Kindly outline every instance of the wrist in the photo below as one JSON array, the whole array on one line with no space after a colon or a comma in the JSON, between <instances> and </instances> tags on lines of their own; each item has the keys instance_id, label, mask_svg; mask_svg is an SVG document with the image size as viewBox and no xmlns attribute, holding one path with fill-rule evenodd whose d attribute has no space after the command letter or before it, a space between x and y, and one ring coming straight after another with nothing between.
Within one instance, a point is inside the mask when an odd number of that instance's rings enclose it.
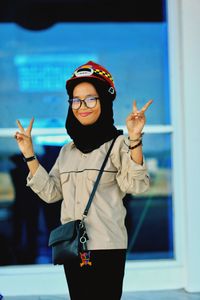
<instances>
[{"instance_id":1,"label":"wrist","mask_svg":"<svg viewBox=\"0 0 200 300\"><path fill-rule=\"evenodd\" d=\"M130 142L134 142L141 141L144 133L140 132L142 133L136 133L138 134L132 133L129 132L128 134L128 138Z\"/></svg>"},{"instance_id":2,"label":"wrist","mask_svg":"<svg viewBox=\"0 0 200 300\"><path fill-rule=\"evenodd\" d=\"M128 135L135 136L140 136L142 133L142 131L140 131L128 130Z\"/></svg>"},{"instance_id":3,"label":"wrist","mask_svg":"<svg viewBox=\"0 0 200 300\"><path fill-rule=\"evenodd\" d=\"M138 140L140 141L136 143L138 144L132 145L134 146L129 145L129 149L132 150L138 148L138 147L143 145L142 142L142 140Z\"/></svg>"},{"instance_id":4,"label":"wrist","mask_svg":"<svg viewBox=\"0 0 200 300\"><path fill-rule=\"evenodd\" d=\"M27 156L23 156L24 163L25 162L29 162L37 159L36 155L34 153L33 155Z\"/></svg>"},{"instance_id":5,"label":"wrist","mask_svg":"<svg viewBox=\"0 0 200 300\"><path fill-rule=\"evenodd\" d=\"M23 154L24 157L27 158L35 155L34 151L33 150L29 150L31 151L28 151L24 153Z\"/></svg>"}]
</instances>

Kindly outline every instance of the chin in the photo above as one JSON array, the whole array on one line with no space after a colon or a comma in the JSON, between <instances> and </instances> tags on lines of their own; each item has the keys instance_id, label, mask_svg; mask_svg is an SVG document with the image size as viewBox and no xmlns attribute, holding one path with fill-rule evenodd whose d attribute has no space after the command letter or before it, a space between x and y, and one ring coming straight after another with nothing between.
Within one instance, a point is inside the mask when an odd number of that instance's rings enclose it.
<instances>
[{"instance_id":1,"label":"chin","mask_svg":"<svg viewBox=\"0 0 200 300\"><path fill-rule=\"evenodd\" d=\"M87 126L94 124L96 122L92 122L88 120L89 121L85 120L79 120L79 121L82 125Z\"/></svg>"},{"instance_id":2,"label":"chin","mask_svg":"<svg viewBox=\"0 0 200 300\"><path fill-rule=\"evenodd\" d=\"M92 116L88 116L90 117L83 118L79 117L77 118L80 123L85 126L88 126L94 124L97 120L99 116L96 117Z\"/></svg>"}]
</instances>

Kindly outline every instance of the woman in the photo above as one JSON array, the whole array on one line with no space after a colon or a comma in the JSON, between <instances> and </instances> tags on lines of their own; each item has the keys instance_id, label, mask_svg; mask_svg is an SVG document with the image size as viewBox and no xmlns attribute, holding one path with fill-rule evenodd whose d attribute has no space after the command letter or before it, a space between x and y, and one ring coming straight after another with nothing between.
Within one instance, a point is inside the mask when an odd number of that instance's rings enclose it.
<instances>
[{"instance_id":1,"label":"woman","mask_svg":"<svg viewBox=\"0 0 200 300\"><path fill-rule=\"evenodd\" d=\"M145 112L152 102L150 99L139 112L135 100L133 104L133 110L127 118L126 122L128 137L124 136L122 131L117 129L114 125L113 114L113 101L117 95L111 74L103 67L91 61L76 69L73 75L66 83L66 87L69 98L69 107L66 122L66 129L73 142L63 146L55 163L49 174L40 164L34 153L31 137L31 132L34 120L32 119L27 129L24 129L18 120L17 123L20 131L15 134L19 147L30 170L27 180L27 185L45 201L51 203L62 199L61 216L62 223L81 218L99 170L113 138L117 138L108 160L85 223L89 239L86 245L90 251L89 263L85 264L80 260L64 265L64 269L68 285L71 300L83 299L88 300L92 299L115 300L121 299L123 283L127 244L127 232L124 223L126 212L122 199L128 193L137 194L145 192L149 187L149 179L142 152L142 131L146 121Z\"/></svg>"}]
</instances>

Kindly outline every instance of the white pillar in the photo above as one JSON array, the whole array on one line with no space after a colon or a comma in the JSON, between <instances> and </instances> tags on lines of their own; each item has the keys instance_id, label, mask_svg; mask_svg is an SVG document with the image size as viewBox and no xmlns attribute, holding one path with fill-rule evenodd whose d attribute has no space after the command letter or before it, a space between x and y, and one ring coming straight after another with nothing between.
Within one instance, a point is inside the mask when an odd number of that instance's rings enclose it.
<instances>
[{"instance_id":1,"label":"white pillar","mask_svg":"<svg viewBox=\"0 0 200 300\"><path fill-rule=\"evenodd\" d=\"M186 230L185 235L186 241L185 250L185 289L190 292L200 291L200 0L181 0L181 24L181 41L182 63L182 93L183 96L182 103L183 125L184 147L183 151L184 155L184 159L183 163L185 168L184 172L185 182L185 186L183 187L185 195L185 216Z\"/></svg>"}]
</instances>

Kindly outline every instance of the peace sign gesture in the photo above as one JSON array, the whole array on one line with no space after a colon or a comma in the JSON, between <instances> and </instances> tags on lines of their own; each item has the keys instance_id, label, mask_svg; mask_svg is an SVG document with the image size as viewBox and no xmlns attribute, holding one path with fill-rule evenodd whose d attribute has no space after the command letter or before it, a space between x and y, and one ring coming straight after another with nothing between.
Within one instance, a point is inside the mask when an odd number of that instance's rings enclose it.
<instances>
[{"instance_id":1,"label":"peace sign gesture","mask_svg":"<svg viewBox=\"0 0 200 300\"><path fill-rule=\"evenodd\" d=\"M136 136L140 135L144 126L146 122L145 112L151 104L153 101L154 100L150 100L144 105L140 111L138 110L135 99L133 102L133 109L132 113L130 113L126 119L126 125L128 130L129 136Z\"/></svg>"},{"instance_id":2,"label":"peace sign gesture","mask_svg":"<svg viewBox=\"0 0 200 300\"><path fill-rule=\"evenodd\" d=\"M32 118L27 129L25 130L21 124L19 120L17 120L17 124L20 131L17 131L15 135L15 137L17 141L19 148L24 156L26 157L33 156L34 154L33 146L32 142L31 133L34 121L34 118Z\"/></svg>"}]
</instances>

